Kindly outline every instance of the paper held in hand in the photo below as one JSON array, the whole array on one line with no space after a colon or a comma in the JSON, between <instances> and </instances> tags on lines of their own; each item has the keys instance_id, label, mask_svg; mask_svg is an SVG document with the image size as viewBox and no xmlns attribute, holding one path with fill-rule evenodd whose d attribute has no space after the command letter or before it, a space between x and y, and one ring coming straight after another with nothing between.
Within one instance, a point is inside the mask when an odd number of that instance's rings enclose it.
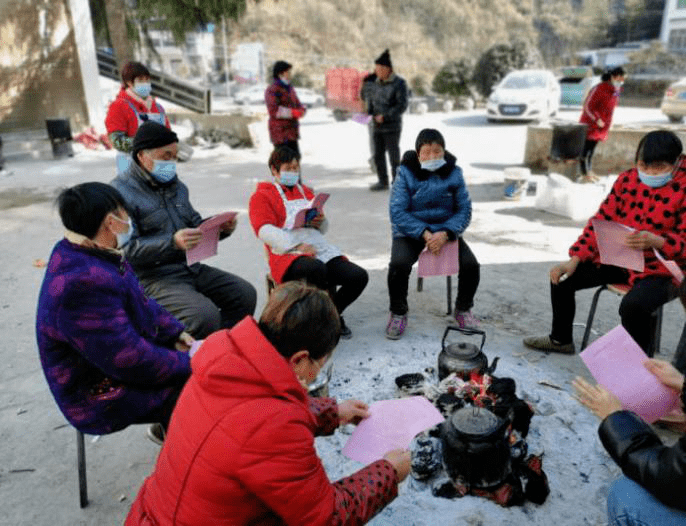
<instances>
[{"instance_id":1,"label":"paper held in hand","mask_svg":"<svg viewBox=\"0 0 686 526\"><path fill-rule=\"evenodd\" d=\"M637 271L642 272L644 271L645 260L643 251L627 247L625 243L627 236L636 230L617 222L596 219L592 219L591 221L595 233L601 264L612 265Z\"/></svg>"},{"instance_id":2,"label":"paper held in hand","mask_svg":"<svg viewBox=\"0 0 686 526\"><path fill-rule=\"evenodd\" d=\"M300 228L306 226L316 215L323 214L323 206L331 194L325 193L318 193L313 199L309 207L301 210L296 214L294 221L293 228Z\"/></svg>"},{"instance_id":3,"label":"paper held in hand","mask_svg":"<svg viewBox=\"0 0 686 526\"><path fill-rule=\"evenodd\" d=\"M628 333L624 327L620 325L596 340L579 355L597 382L615 395L620 401L624 409L634 412L651 424L678 406L678 393L667 387L644 367L644 362L648 359L646 355Z\"/></svg>"},{"instance_id":4,"label":"paper held in hand","mask_svg":"<svg viewBox=\"0 0 686 526\"><path fill-rule=\"evenodd\" d=\"M232 220L237 216L237 212L226 212L212 217L202 222L198 227L203 233L203 235L198 245L186 251L186 259L188 265L201 261L217 254L217 249L220 232L220 227L225 223Z\"/></svg>"},{"instance_id":5,"label":"paper held in hand","mask_svg":"<svg viewBox=\"0 0 686 526\"><path fill-rule=\"evenodd\" d=\"M458 241L446 242L441 249L438 255L435 255L426 248L421 252L418 261L418 277L435 276L444 276L457 274L459 269L459 258L458 260L459 250Z\"/></svg>"},{"instance_id":6,"label":"paper held in hand","mask_svg":"<svg viewBox=\"0 0 686 526\"><path fill-rule=\"evenodd\" d=\"M343 448L342 453L349 458L361 462L368 463L381 459L388 452L394 449L409 447L412 440L417 434L439 423L444 422L444 418L427 398L420 396L416 396L401 399L385 400L372 403L369 407L370 416L361 421Z\"/></svg>"}]
</instances>

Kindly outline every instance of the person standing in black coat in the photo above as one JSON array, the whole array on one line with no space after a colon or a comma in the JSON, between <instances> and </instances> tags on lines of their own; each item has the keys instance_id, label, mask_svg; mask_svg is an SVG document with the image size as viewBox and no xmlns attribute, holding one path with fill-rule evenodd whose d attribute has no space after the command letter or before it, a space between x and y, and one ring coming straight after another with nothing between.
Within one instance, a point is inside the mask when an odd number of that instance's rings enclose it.
<instances>
[{"instance_id":1,"label":"person standing in black coat","mask_svg":"<svg viewBox=\"0 0 686 526\"><path fill-rule=\"evenodd\" d=\"M376 78L367 91L368 97L365 101L367 105L367 113L373 116L374 130L373 134L374 144L374 158L378 181L369 188L373 191L385 190L389 188L389 184L386 160L386 152L388 152L392 173L392 180L395 180L396 170L400 163L400 153L399 144L402 127L402 114L406 111L408 104L408 91L406 81L394 73L388 48L375 60L375 70Z\"/></svg>"},{"instance_id":2,"label":"person standing in black coat","mask_svg":"<svg viewBox=\"0 0 686 526\"><path fill-rule=\"evenodd\" d=\"M673 526L686 523L686 433L671 447L664 445L651 427L633 412L622 410L621 402L614 395L599 385L593 386L579 377L573 384L580 401L602 419L599 434L604 447L625 475L613 483L608 498L608 522L610 526L648 525L653 526ZM682 408L686 403L686 388L683 374L670 364L660 360L648 359L644 366L666 386L681 393ZM682 286L682 303L684 298Z\"/></svg>"}]
</instances>

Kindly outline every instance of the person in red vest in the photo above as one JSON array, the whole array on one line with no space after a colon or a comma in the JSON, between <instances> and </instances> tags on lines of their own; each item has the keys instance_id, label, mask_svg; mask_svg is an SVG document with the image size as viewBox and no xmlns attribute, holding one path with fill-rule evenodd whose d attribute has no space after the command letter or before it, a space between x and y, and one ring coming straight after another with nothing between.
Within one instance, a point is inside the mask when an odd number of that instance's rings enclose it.
<instances>
[{"instance_id":1,"label":"person in red vest","mask_svg":"<svg viewBox=\"0 0 686 526\"><path fill-rule=\"evenodd\" d=\"M275 146L287 146L296 152L300 159L300 152L298 143L299 135L299 119L305 115L306 110L299 100L296 92L291 83L291 77L292 65L284 61L276 61L273 67L273 83L265 90L265 101L269 115L268 127L271 142Z\"/></svg>"},{"instance_id":2,"label":"person in red vest","mask_svg":"<svg viewBox=\"0 0 686 526\"><path fill-rule=\"evenodd\" d=\"M121 89L116 98L109 107L105 122L108 137L117 151L117 175L122 175L131 162L131 151L134 137L141 124L149 121L156 122L171 129L169 121L162 106L151 95L151 77L150 72L146 66L138 62L128 62L122 69L122 84Z\"/></svg>"},{"instance_id":3,"label":"person in red vest","mask_svg":"<svg viewBox=\"0 0 686 526\"><path fill-rule=\"evenodd\" d=\"M208 337L191 358L191 375L175 407L167 436L153 472L140 489L125 522L126 526L212 525L216 526L297 525L317 526L365 524L397 496L398 485L410 472L410 452L406 449L395 449L349 476L331 483L315 448L315 436L332 434L339 425L355 423L368 416L368 407L357 399L338 403L332 398L309 398L305 386L312 383L331 355L339 339L338 313L327 292L300 281L292 281L274 288L259 322L248 316L231 329L218 331Z\"/></svg>"},{"instance_id":4,"label":"person in red vest","mask_svg":"<svg viewBox=\"0 0 686 526\"><path fill-rule=\"evenodd\" d=\"M591 170L593 153L598 142L607 140L615 108L617 104L621 88L625 79L625 70L621 67L617 67L603 74L601 82L591 89L585 100L579 123L587 125L587 134L580 162L580 169L583 180L592 182L595 178Z\"/></svg>"}]
</instances>

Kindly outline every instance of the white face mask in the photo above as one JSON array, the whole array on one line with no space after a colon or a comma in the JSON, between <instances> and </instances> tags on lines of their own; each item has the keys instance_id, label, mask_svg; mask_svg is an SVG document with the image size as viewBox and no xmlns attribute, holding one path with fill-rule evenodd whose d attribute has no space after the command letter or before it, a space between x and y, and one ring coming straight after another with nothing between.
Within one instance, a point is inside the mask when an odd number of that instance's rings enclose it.
<instances>
[{"instance_id":1,"label":"white face mask","mask_svg":"<svg viewBox=\"0 0 686 526\"><path fill-rule=\"evenodd\" d=\"M289 171L280 171L279 179L281 184L287 187L293 187L298 183L300 174L299 172Z\"/></svg>"},{"instance_id":2,"label":"white face mask","mask_svg":"<svg viewBox=\"0 0 686 526\"><path fill-rule=\"evenodd\" d=\"M438 159L431 159L420 163L422 169L429 171L435 171L439 169L447 163L443 157Z\"/></svg>"},{"instance_id":3,"label":"white face mask","mask_svg":"<svg viewBox=\"0 0 686 526\"><path fill-rule=\"evenodd\" d=\"M113 214L112 215L117 221L121 223L128 224L128 230L123 233L117 233L115 234L117 241L116 248L121 248L127 243L128 243L133 233L133 224L130 216L127 221L125 221Z\"/></svg>"}]
</instances>

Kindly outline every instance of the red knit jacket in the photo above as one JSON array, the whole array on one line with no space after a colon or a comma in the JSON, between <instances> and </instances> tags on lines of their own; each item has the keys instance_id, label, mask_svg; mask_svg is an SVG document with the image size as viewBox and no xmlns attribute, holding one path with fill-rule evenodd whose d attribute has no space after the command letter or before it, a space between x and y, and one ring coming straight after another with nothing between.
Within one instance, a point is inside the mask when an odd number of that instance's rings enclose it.
<instances>
[{"instance_id":1,"label":"red knit jacket","mask_svg":"<svg viewBox=\"0 0 686 526\"><path fill-rule=\"evenodd\" d=\"M398 474L388 461L380 460L333 484L329 480L314 447L314 434L331 434L339 424L337 406L334 399L310 399L287 362L264 337L253 318L247 317L231 329L216 332L207 338L191 361L192 374L176 405L165 442L152 475L146 479L129 513L125 525L178 526L351 525L363 525L397 496Z\"/></svg>"},{"instance_id":2,"label":"red knit jacket","mask_svg":"<svg viewBox=\"0 0 686 526\"><path fill-rule=\"evenodd\" d=\"M618 101L619 91L615 89L610 81L604 81L592 88L585 99L580 119L580 123L587 124L587 139L597 141L605 141L609 133L614 111ZM603 122L603 127L598 126L597 121L600 118Z\"/></svg>"},{"instance_id":3,"label":"red knit jacket","mask_svg":"<svg viewBox=\"0 0 686 526\"><path fill-rule=\"evenodd\" d=\"M660 188L651 188L640 181L637 170L633 168L619 175L610 192L595 215L590 219L601 219L615 221L636 229L649 231L663 237L666 241L660 252L665 260L674 260L683 270L686 266L686 157L682 156L677 164L672 181ZM583 261L591 261L600 264L599 254L592 224L589 219L581 235L569 250L569 256L577 256ZM645 268L643 272L629 270L629 283L633 285L636 280L651 275L671 276L670 272L656 257L652 249L644 250L645 260Z\"/></svg>"},{"instance_id":4,"label":"red knit jacket","mask_svg":"<svg viewBox=\"0 0 686 526\"><path fill-rule=\"evenodd\" d=\"M256 236L263 225L272 225L278 228L282 228L286 219L286 210L282 198L272 182L260 182L250 199L249 206L249 215L251 224ZM268 255L270 270L272 277L277 283L281 283L283 276L294 260L301 256L301 254L274 254L269 246L265 244ZM314 192L309 187L302 185L305 195L303 196L297 186L288 187L281 185L287 200L307 198L311 200L314 196Z\"/></svg>"},{"instance_id":5,"label":"red knit jacket","mask_svg":"<svg viewBox=\"0 0 686 526\"><path fill-rule=\"evenodd\" d=\"M286 87L276 79L265 91L265 102L269 115L268 125L271 143L275 145L282 144L287 141L296 141L299 137L299 124L298 119L292 118L281 118L277 117L278 108L281 107L300 110L305 110L305 108L298 99L295 89L291 86Z\"/></svg>"}]
</instances>

